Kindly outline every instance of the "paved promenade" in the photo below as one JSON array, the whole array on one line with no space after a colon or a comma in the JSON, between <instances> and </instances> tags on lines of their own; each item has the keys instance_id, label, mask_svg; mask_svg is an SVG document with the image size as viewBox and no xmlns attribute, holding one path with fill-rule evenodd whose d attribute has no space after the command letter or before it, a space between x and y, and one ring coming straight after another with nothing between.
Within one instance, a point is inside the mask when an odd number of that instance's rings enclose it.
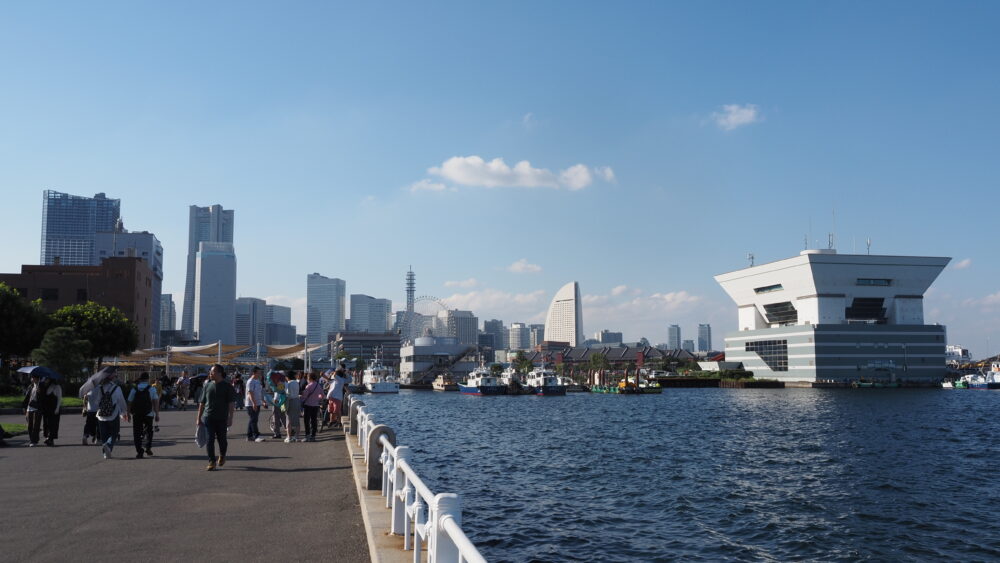
<instances>
[{"instance_id":1,"label":"paved promenade","mask_svg":"<svg viewBox=\"0 0 1000 563\"><path fill-rule=\"evenodd\" d=\"M0 449L0 490L5 516L1 534L4 561L134 560L205 561L319 561L370 562L367 540L344 437L341 431L323 431L316 443L285 443L275 440L254 444L245 441L246 412L235 412L226 465L220 471L206 472L206 452L194 444L195 410L164 412L153 445L154 456L135 460L131 424L124 424L112 460L103 460L99 446L82 446L82 416L63 414L57 447L25 447L26 435L7 440L12 447ZM23 416L3 415L0 423L24 423ZM262 432L271 411L261 411Z\"/></svg>"}]
</instances>

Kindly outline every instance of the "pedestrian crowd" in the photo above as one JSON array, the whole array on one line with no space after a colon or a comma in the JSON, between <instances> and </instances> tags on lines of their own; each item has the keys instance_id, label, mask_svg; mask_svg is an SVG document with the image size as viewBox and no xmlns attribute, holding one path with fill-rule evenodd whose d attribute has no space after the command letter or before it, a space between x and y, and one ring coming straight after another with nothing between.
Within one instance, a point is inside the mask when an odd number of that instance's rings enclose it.
<instances>
[{"instance_id":1,"label":"pedestrian crowd","mask_svg":"<svg viewBox=\"0 0 1000 563\"><path fill-rule=\"evenodd\" d=\"M206 470L213 471L225 465L228 448L228 433L233 424L234 410L245 409L247 413L246 440L252 444L266 441L259 428L262 409L272 411L267 422L273 439L286 442L316 442L317 432L323 427L339 428L344 396L348 389L349 378L343 362L338 369L324 372L269 371L263 379L261 368L253 367L246 378L237 370L228 378L224 365L212 365L207 375L190 376L187 371L172 379L164 377L151 382L149 373L143 371L134 385L124 391L115 366L107 366L90 377L80 388L79 396L83 401L83 445L100 444L104 459L113 458L115 445L121 440L121 422L132 422L133 442L138 459L153 456L154 435L159 429L161 405L173 405L179 410L186 410L188 401L192 399L197 406L195 438L198 445L205 447L209 462ZM28 446L37 446L43 437L45 446L54 446L58 436L62 389L58 379L47 377L42 373L33 373L22 404L28 427ZM305 427L300 435L300 419Z\"/></svg>"}]
</instances>

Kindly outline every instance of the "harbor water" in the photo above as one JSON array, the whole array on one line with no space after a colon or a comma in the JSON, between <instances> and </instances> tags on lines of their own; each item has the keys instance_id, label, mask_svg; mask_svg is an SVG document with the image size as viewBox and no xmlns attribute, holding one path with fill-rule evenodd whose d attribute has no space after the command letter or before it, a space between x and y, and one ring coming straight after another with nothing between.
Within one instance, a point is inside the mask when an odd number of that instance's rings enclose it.
<instances>
[{"instance_id":1,"label":"harbor water","mask_svg":"<svg viewBox=\"0 0 1000 563\"><path fill-rule=\"evenodd\" d=\"M398 443L413 448L413 466L434 492L459 492L463 505L463 528L489 561L534 561L811 560L1000 560L1000 537L993 528L1000 516L996 478L1000 465L998 410L1000 391L790 389L781 390L667 389L660 395L633 396L573 394L562 397L483 397L405 390L398 395L362 396L377 421L396 430Z\"/></svg>"}]
</instances>

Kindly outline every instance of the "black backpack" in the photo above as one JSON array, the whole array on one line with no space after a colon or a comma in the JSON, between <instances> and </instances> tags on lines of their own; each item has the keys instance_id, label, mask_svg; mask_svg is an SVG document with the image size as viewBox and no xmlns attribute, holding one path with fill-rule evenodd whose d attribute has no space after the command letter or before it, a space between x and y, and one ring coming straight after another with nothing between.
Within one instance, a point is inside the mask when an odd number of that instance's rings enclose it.
<instances>
[{"instance_id":1,"label":"black backpack","mask_svg":"<svg viewBox=\"0 0 1000 563\"><path fill-rule=\"evenodd\" d=\"M114 413L116 406L114 399L114 394L118 386L114 385L110 393L105 392L103 385L99 388L101 393L98 409L98 415L104 417L109 417Z\"/></svg>"},{"instance_id":2,"label":"black backpack","mask_svg":"<svg viewBox=\"0 0 1000 563\"><path fill-rule=\"evenodd\" d=\"M147 416L152 410L152 401L150 393L150 387L148 385L144 390L139 390L137 386L133 400L131 404L130 413L137 416Z\"/></svg>"}]
</instances>

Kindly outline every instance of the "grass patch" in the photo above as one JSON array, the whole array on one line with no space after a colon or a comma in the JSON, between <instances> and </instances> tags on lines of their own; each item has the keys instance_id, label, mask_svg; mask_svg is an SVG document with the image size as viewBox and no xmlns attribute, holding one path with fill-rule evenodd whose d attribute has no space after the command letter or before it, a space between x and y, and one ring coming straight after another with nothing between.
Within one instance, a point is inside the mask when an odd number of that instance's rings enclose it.
<instances>
[{"instance_id":1,"label":"grass patch","mask_svg":"<svg viewBox=\"0 0 1000 563\"><path fill-rule=\"evenodd\" d=\"M23 396L11 395L6 396L0 396L0 408L21 408L23 400ZM82 399L75 397L64 397L62 401L62 407L81 407L83 403Z\"/></svg>"},{"instance_id":2,"label":"grass patch","mask_svg":"<svg viewBox=\"0 0 1000 563\"><path fill-rule=\"evenodd\" d=\"M4 432L9 434L15 436L27 433L27 424L4 424L3 427Z\"/></svg>"}]
</instances>

